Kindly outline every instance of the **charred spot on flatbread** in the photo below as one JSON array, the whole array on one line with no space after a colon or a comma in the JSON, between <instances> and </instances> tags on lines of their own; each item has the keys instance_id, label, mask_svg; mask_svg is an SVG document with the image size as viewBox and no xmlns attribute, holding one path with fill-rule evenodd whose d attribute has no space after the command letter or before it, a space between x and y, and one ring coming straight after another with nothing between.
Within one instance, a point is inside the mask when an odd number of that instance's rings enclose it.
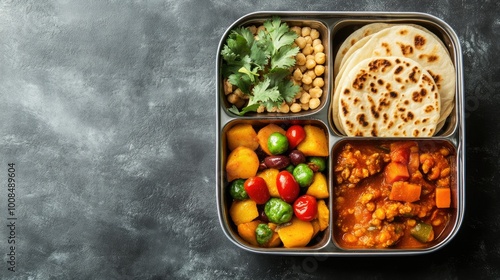
<instances>
[{"instance_id":1,"label":"charred spot on flatbread","mask_svg":"<svg viewBox=\"0 0 500 280\"><path fill-rule=\"evenodd\" d=\"M402 43L398 43L401 49L401 53L406 57L409 57L413 55L413 47L410 45L406 45Z\"/></svg>"},{"instance_id":2,"label":"charred spot on flatbread","mask_svg":"<svg viewBox=\"0 0 500 280\"><path fill-rule=\"evenodd\" d=\"M426 43L426 39L421 35L416 35L414 38L414 44L416 48L420 50L423 49Z\"/></svg>"},{"instance_id":3,"label":"charred spot on flatbread","mask_svg":"<svg viewBox=\"0 0 500 280\"><path fill-rule=\"evenodd\" d=\"M391 62L385 59L376 59L369 63L369 71L372 72L385 72L388 67L392 66Z\"/></svg>"}]
</instances>

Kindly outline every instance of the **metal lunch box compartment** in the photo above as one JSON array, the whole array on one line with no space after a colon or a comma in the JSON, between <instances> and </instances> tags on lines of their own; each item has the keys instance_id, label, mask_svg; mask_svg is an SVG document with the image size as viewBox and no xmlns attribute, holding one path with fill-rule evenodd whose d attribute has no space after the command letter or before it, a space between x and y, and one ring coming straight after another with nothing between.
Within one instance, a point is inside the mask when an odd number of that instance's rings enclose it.
<instances>
[{"instance_id":1,"label":"metal lunch box compartment","mask_svg":"<svg viewBox=\"0 0 500 280\"><path fill-rule=\"evenodd\" d=\"M330 34L330 30L325 23L318 19L309 18L303 17L297 14L296 16L289 16L285 18L283 15L280 15L282 22L286 22L289 27L308 27L315 29L319 32L320 39L324 47L324 52L326 56L325 69L325 73L321 75L324 80L324 86L321 87L323 92L320 98L320 105L314 109L303 110L297 113L290 113L268 112L260 113L250 112L244 115L262 118L272 118L282 116L304 117L320 111L326 106L329 96L331 83L329 80L331 76L329 72L331 61ZM231 25L224 34L220 43L217 62L218 63L217 72L218 77L222 76L220 69L223 63L220 57L220 53L223 48L224 42L234 28L241 26L255 26L257 27L263 24L263 22L272 18L273 14L267 14L255 14L254 15L242 18ZM224 83L222 78L218 78L217 82L219 99L221 106L219 108L229 115L235 115L227 110L233 105L228 102L224 89Z\"/></svg>"},{"instance_id":2,"label":"metal lunch box compartment","mask_svg":"<svg viewBox=\"0 0 500 280\"><path fill-rule=\"evenodd\" d=\"M223 231L229 240L241 248L253 252L267 254L292 255L356 256L397 255L413 255L433 252L445 246L457 233L463 220L465 208L465 133L463 109L463 75L461 47L457 36L450 26L441 20L431 15L420 13L370 12L256 12L244 16L233 23L222 36L216 58L216 78L217 134L216 153L217 157L216 172L216 200L219 218ZM333 61L340 45L349 34L363 25L375 22L419 24L435 34L447 47L456 70L456 87L455 106L442 129L435 136L424 138L398 138L348 137L338 131L331 118L331 102L333 89ZM354 141L417 141L421 143L443 143L454 152L452 183L452 213L445 229L428 247L400 249L391 248L383 249L358 249L344 248L337 242L335 232L334 175L332 169L334 157L341 145ZM330 151L327 174L330 196L327 204L330 211L329 227L306 247L296 248L264 248L248 244L239 235L229 215L230 198L227 191L228 183L225 176L225 165L228 152L226 140L226 131L236 124L245 123L258 127L271 123L286 125L292 122L321 126L327 132ZM255 113L238 116L228 111L229 105L225 99L224 87L221 75L222 58L220 54L230 30L236 27L261 23L277 15L282 21L300 26L312 26L320 31L326 54L325 84L321 104L317 109L295 113Z\"/></svg>"},{"instance_id":3,"label":"metal lunch box compartment","mask_svg":"<svg viewBox=\"0 0 500 280\"><path fill-rule=\"evenodd\" d=\"M232 199L229 193L228 188L229 182L220 177L222 185L218 188L218 197L219 215L224 230L227 236L238 246L247 250L256 252L269 253L286 252L287 254L292 253L315 252L329 244L332 236L331 227L330 225L323 231L316 235L307 247L295 249L279 248L264 248L251 245L244 241L238 234L236 226L231 220L229 211ZM230 121L223 126L220 136L220 146L221 161L219 166L223 167L226 166L227 159L230 152L227 146L227 133L233 126L244 124L251 124L256 131L267 125L274 124L283 127L289 126L293 124L297 124L302 126L307 125L311 125L320 128L326 133L328 133L327 125L323 121L312 119L294 120L278 119L274 120L264 119L250 119L235 119ZM330 180L330 169L327 169L323 172L326 177L329 185L331 185ZM331 208L331 199L324 199L329 210ZM327 139L329 143L332 139L330 134ZM331 165L329 156L327 166ZM222 169L220 173L225 173Z\"/></svg>"},{"instance_id":4,"label":"metal lunch box compartment","mask_svg":"<svg viewBox=\"0 0 500 280\"><path fill-rule=\"evenodd\" d=\"M389 231L402 224L418 223L421 213L429 212L421 218L433 226L433 240L424 246L411 236L410 227L404 228L405 234L391 250L399 251L418 250L432 250L445 244L460 223L460 212L455 210L462 208L459 204L462 200L458 184L458 148L446 138L412 138L408 139L394 138L375 138L357 137L342 139L335 143L331 154L332 160L332 181L337 183L333 185L335 196L332 200L333 220L340 224L332 224L334 234L333 241L335 245L348 251L373 250L375 249L359 248L364 244L380 245L388 241L380 240L383 234L395 234ZM373 165L367 169L376 167L374 158L380 159L383 157L369 157L382 152L392 160L393 151L392 147L406 147L408 151L410 146L415 149L419 169L413 175L411 170L408 182L418 182L427 177L435 176L437 178L427 183L447 192L449 199L449 207L438 208L434 207L426 207L436 200L434 195L421 195L418 201L414 206L397 199L391 199L387 183L387 169L388 165L382 164L383 170L365 177L353 187L348 187L351 181L343 174L342 163L346 161L346 156L352 156L361 151L361 156L355 157L359 160L366 157ZM356 231L369 229L375 217L378 210L382 211L382 221L389 215L395 215L393 220L385 220L384 225L385 229L373 234L363 234L363 239L356 239ZM423 168L422 157L432 158L432 167ZM448 169L450 176L443 176L443 181L439 182L439 175L444 169ZM421 192L425 193L425 187L423 183ZM373 209L367 211L369 202ZM365 213L371 216L366 220ZM354 210L356 214L347 214ZM347 243L346 239L355 239ZM353 220L357 222L352 228ZM338 160L341 155L344 159ZM351 203L356 199L355 205Z\"/></svg>"}]
</instances>

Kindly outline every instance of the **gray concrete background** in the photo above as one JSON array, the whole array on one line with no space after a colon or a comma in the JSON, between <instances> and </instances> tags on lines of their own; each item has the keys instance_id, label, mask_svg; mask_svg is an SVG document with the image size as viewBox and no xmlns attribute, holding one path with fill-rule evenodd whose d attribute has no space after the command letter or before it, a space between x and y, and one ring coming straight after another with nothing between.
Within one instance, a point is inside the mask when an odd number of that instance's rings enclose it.
<instances>
[{"instance_id":1,"label":"gray concrete background","mask_svg":"<svg viewBox=\"0 0 500 280\"><path fill-rule=\"evenodd\" d=\"M231 1L72 1L68 0L0 1L0 233L0 279L310 279L317 278L342 279L386 279L405 275L409 279L496 279L500 278L500 211L498 206L499 190L499 100L500 4L495 1ZM448 246L430 255L407 258L327 258L263 256L245 252L233 245L223 234L218 221L215 200L215 166L216 126L215 59L218 43L226 28L241 16L259 10L352 11L413 11L430 13L446 21L454 28L462 43L464 64L466 111L467 210L462 230ZM15 163L16 194L16 272L8 271L9 237L7 202L8 163Z\"/></svg>"}]
</instances>

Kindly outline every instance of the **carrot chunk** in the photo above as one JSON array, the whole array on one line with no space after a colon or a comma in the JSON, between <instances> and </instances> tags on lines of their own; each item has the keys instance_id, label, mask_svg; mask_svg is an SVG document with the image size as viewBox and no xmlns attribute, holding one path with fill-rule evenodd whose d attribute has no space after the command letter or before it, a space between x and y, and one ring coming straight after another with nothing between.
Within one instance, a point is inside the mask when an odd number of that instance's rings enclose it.
<instances>
[{"instance_id":1,"label":"carrot chunk","mask_svg":"<svg viewBox=\"0 0 500 280\"><path fill-rule=\"evenodd\" d=\"M451 204L451 193L450 188L436 188L435 193L435 198L436 206L439 208L449 208Z\"/></svg>"},{"instance_id":2,"label":"carrot chunk","mask_svg":"<svg viewBox=\"0 0 500 280\"><path fill-rule=\"evenodd\" d=\"M396 181L392 186L391 192L389 196L389 199L399 201L410 202L414 202L419 200L420 198L421 190L421 186L417 184L414 184L403 181Z\"/></svg>"},{"instance_id":3,"label":"carrot chunk","mask_svg":"<svg viewBox=\"0 0 500 280\"><path fill-rule=\"evenodd\" d=\"M393 183L397 181L403 181L408 179L409 178L409 174L408 169L406 165L398 162L391 162L386 166L385 171L385 178L387 183Z\"/></svg>"}]
</instances>

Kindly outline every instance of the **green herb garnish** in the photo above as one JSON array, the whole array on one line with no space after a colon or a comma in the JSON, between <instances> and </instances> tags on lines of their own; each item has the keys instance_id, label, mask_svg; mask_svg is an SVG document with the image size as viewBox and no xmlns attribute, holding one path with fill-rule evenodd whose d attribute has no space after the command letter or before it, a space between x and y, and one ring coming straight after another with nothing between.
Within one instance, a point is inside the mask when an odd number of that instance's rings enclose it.
<instances>
[{"instance_id":1,"label":"green herb garnish","mask_svg":"<svg viewBox=\"0 0 500 280\"><path fill-rule=\"evenodd\" d=\"M228 110L238 115L243 115L248 112L255 111L263 104L269 112L274 107L279 107L284 102L292 102L295 95L299 92L300 87L289 80L290 70L295 64L294 56L299 52L299 47L293 47L293 43L298 36L295 32L291 31L287 24L282 22L278 17L273 17L272 20L268 20L263 23L265 30L260 30L257 35L257 40L248 28L240 27L231 31L227 39L221 54L224 61L222 72L223 76L228 79L231 84L239 88L249 99L247 106L239 110L235 105Z\"/></svg>"}]
</instances>

